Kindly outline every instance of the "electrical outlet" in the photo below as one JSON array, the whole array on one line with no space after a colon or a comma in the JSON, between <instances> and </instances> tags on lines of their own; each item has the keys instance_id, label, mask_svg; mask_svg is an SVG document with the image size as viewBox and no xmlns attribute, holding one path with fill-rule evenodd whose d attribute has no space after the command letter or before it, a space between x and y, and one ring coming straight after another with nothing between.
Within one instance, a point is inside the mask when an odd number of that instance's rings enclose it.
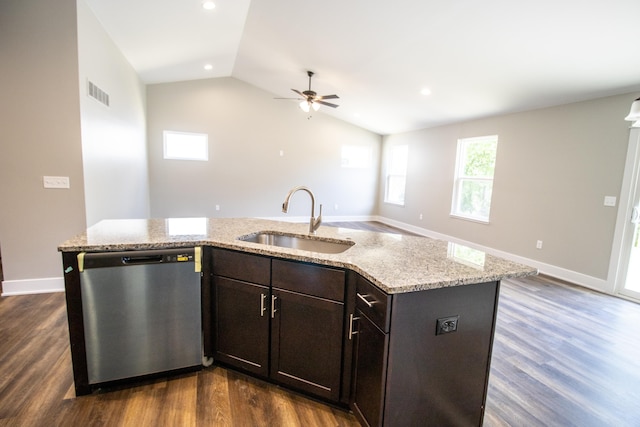
<instances>
[{"instance_id":1,"label":"electrical outlet","mask_svg":"<svg viewBox=\"0 0 640 427\"><path fill-rule=\"evenodd\" d=\"M419 215L419 220L422 220L423 219L423 215L421 212Z\"/></svg>"},{"instance_id":2,"label":"electrical outlet","mask_svg":"<svg viewBox=\"0 0 640 427\"><path fill-rule=\"evenodd\" d=\"M537 240L536 244L536 248L538 249L542 249L543 245L543 241L541 240Z\"/></svg>"},{"instance_id":3,"label":"electrical outlet","mask_svg":"<svg viewBox=\"0 0 640 427\"><path fill-rule=\"evenodd\" d=\"M604 201L604 206L609 207L615 207L616 205L617 200L615 196L605 196Z\"/></svg>"},{"instance_id":4,"label":"electrical outlet","mask_svg":"<svg viewBox=\"0 0 640 427\"><path fill-rule=\"evenodd\" d=\"M70 188L70 184L69 177L55 176L43 176L43 184L44 188L49 188L66 189Z\"/></svg>"},{"instance_id":5,"label":"electrical outlet","mask_svg":"<svg viewBox=\"0 0 640 427\"><path fill-rule=\"evenodd\" d=\"M220 211L220 205L215 205L215 209L216 211Z\"/></svg>"},{"instance_id":6,"label":"electrical outlet","mask_svg":"<svg viewBox=\"0 0 640 427\"><path fill-rule=\"evenodd\" d=\"M459 315L451 316L437 319L436 335L440 335L457 331L457 328L459 319Z\"/></svg>"},{"instance_id":7,"label":"electrical outlet","mask_svg":"<svg viewBox=\"0 0 640 427\"><path fill-rule=\"evenodd\" d=\"M334 210L336 210L336 212L339 208L339 206L336 202L334 205Z\"/></svg>"}]
</instances>

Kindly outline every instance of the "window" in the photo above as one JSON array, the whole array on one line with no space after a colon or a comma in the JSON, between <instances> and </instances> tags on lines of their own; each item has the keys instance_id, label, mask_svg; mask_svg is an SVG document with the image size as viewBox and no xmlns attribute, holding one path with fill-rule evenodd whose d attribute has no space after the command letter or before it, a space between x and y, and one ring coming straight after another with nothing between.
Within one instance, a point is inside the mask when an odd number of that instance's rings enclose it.
<instances>
[{"instance_id":1,"label":"window","mask_svg":"<svg viewBox=\"0 0 640 427\"><path fill-rule=\"evenodd\" d=\"M405 199L405 191L407 170L408 154L408 145L391 146L387 165L385 187L385 202L388 203L400 205L404 205Z\"/></svg>"},{"instance_id":2,"label":"window","mask_svg":"<svg viewBox=\"0 0 640 427\"><path fill-rule=\"evenodd\" d=\"M484 222L489 222L490 209L498 136L494 135L484 137L468 138L458 140L456 167L451 215Z\"/></svg>"},{"instance_id":3,"label":"window","mask_svg":"<svg viewBox=\"0 0 640 427\"><path fill-rule=\"evenodd\" d=\"M204 134L180 132L168 131L163 131L164 149L164 159L191 160L208 161L208 135Z\"/></svg>"},{"instance_id":4,"label":"window","mask_svg":"<svg viewBox=\"0 0 640 427\"><path fill-rule=\"evenodd\" d=\"M363 146L355 146L343 145L341 151L342 167L347 168L367 168L371 166L372 162L372 151L371 147Z\"/></svg>"}]
</instances>

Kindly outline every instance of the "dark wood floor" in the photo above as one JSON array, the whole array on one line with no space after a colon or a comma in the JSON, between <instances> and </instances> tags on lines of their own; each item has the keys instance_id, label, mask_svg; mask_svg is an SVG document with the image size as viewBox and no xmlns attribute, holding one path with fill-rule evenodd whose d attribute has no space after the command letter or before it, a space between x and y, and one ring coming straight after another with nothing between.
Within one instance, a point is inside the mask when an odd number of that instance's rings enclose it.
<instances>
[{"instance_id":1,"label":"dark wood floor","mask_svg":"<svg viewBox=\"0 0 640 427\"><path fill-rule=\"evenodd\" d=\"M640 305L559 282L545 276L518 280L506 280L502 285L484 426L640 426ZM0 299L0 426L334 426L358 426L355 418L350 414L261 381L218 367L207 368L199 372L78 398L74 397L64 298L62 293L6 297Z\"/></svg>"}]
</instances>

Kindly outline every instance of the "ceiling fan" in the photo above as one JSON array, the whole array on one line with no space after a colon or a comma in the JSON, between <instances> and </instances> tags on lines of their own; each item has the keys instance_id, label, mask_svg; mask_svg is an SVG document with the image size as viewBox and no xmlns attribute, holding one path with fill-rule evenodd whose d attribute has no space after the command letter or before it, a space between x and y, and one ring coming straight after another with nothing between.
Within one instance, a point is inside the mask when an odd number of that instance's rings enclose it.
<instances>
[{"instance_id":1,"label":"ceiling fan","mask_svg":"<svg viewBox=\"0 0 640 427\"><path fill-rule=\"evenodd\" d=\"M302 97L302 99L299 105L302 110L308 113L312 107L315 112L320 108L320 105L324 105L333 108L337 108L338 105L324 101L327 99L337 99L339 98L336 94L330 95L319 96L315 91L311 90L311 79L314 74L314 72L310 71L306 71L309 78L309 89L302 92L296 89L290 89L297 94ZM274 98L277 99L301 99L299 98Z\"/></svg>"}]
</instances>

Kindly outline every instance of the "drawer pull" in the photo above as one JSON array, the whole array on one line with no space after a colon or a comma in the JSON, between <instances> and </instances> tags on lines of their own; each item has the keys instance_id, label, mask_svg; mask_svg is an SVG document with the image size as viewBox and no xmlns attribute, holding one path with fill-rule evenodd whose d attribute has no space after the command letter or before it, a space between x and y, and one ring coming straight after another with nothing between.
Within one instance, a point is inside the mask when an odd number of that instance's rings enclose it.
<instances>
[{"instance_id":1,"label":"drawer pull","mask_svg":"<svg viewBox=\"0 0 640 427\"><path fill-rule=\"evenodd\" d=\"M358 298L360 298L363 302L367 304L368 307L373 307L373 302L369 302L365 297L369 295L362 295L359 293L357 293Z\"/></svg>"},{"instance_id":2,"label":"drawer pull","mask_svg":"<svg viewBox=\"0 0 640 427\"><path fill-rule=\"evenodd\" d=\"M352 336L358 333L358 331L355 331L353 327L354 320L355 321L356 321L360 319L359 317L354 317L354 315L352 314L350 314L349 327L349 337L348 335L349 340L352 340Z\"/></svg>"}]
</instances>

